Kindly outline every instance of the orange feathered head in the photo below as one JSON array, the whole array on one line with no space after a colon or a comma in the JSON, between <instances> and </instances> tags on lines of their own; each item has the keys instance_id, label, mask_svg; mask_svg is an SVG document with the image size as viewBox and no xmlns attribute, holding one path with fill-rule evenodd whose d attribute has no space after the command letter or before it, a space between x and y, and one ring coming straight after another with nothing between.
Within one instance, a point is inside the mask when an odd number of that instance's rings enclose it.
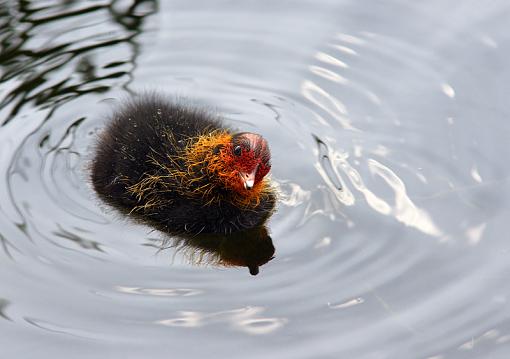
<instances>
[{"instance_id":1,"label":"orange feathered head","mask_svg":"<svg viewBox=\"0 0 510 359\"><path fill-rule=\"evenodd\" d=\"M188 173L196 175L197 171L204 174L200 168L205 164L208 174L208 181L214 181L195 189L203 195L216 186L223 187L234 191L244 201L257 203L260 195L268 190L268 184L263 179L271 169L269 147L267 141L260 135L246 132L234 134L224 131L214 131L200 136L188 147L184 156L188 165ZM195 182L196 178L191 181Z\"/></svg>"}]
</instances>

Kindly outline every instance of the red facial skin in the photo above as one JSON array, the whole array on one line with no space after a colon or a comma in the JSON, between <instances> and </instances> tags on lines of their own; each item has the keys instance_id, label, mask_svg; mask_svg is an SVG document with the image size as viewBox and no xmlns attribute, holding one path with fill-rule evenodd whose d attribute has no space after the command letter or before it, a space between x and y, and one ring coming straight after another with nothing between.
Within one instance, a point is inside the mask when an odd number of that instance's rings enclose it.
<instances>
[{"instance_id":1,"label":"red facial skin","mask_svg":"<svg viewBox=\"0 0 510 359\"><path fill-rule=\"evenodd\" d=\"M241 133L233 136L230 144L225 148L226 152L230 154L230 167L236 175L231 180L235 183L230 183L238 193L243 193L250 191L258 192L262 180L270 170L271 166L270 161L270 154L269 147L266 140L260 135L252 133ZM246 185L251 179L252 187Z\"/></svg>"}]
</instances>

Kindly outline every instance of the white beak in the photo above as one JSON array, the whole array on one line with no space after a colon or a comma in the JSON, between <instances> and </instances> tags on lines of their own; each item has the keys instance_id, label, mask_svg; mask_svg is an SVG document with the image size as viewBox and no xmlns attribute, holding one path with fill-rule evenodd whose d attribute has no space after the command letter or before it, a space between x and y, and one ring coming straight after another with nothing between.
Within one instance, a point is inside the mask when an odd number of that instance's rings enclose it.
<instances>
[{"instance_id":1,"label":"white beak","mask_svg":"<svg viewBox=\"0 0 510 359\"><path fill-rule=\"evenodd\" d=\"M249 190L252 188L253 188L255 181L255 177L258 169L258 165L251 173L248 173L240 172L240 175L243 181L245 190L246 189Z\"/></svg>"},{"instance_id":2,"label":"white beak","mask_svg":"<svg viewBox=\"0 0 510 359\"><path fill-rule=\"evenodd\" d=\"M245 189L249 189L248 190L252 188L254 184L254 180L246 180L244 183L244 184Z\"/></svg>"}]
</instances>

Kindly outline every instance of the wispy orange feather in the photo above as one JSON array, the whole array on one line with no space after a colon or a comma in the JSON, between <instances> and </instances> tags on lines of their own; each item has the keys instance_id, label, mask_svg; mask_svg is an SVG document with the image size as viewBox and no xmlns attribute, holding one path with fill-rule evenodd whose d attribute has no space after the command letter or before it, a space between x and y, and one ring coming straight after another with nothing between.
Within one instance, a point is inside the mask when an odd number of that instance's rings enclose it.
<instances>
[{"instance_id":1,"label":"wispy orange feather","mask_svg":"<svg viewBox=\"0 0 510 359\"><path fill-rule=\"evenodd\" d=\"M144 210L169 204L161 203L159 192L173 191L185 197L201 199L206 206L222 201L228 201L242 208L255 208L263 198L274 192L269 180L265 178L249 190L244 189L239 178L239 172L233 167L233 158L231 146L232 135L226 130L216 130L186 139L186 144L175 156L167 155L165 163L156 159L158 154L154 153L149 160L161 170L156 174L146 174L137 183L129 185L128 191L145 205L134 207L133 211ZM168 138L175 142L173 134L167 134ZM227 189L228 196L220 189Z\"/></svg>"}]
</instances>

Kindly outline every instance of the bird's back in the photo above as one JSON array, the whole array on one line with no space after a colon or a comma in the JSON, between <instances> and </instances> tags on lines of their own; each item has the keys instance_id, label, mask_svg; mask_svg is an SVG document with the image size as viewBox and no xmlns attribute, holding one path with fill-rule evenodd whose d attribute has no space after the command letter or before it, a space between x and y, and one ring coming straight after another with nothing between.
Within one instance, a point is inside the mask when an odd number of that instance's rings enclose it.
<instances>
[{"instance_id":1,"label":"bird's back","mask_svg":"<svg viewBox=\"0 0 510 359\"><path fill-rule=\"evenodd\" d=\"M208 131L224 128L219 121L205 111L184 105L178 105L163 99L154 93L133 98L130 102L125 103L111 115L107 126L99 136L96 148L95 158L92 164L92 182L95 189L107 202L113 197L117 197L118 191L125 191L125 186L119 184L138 181L143 175L154 171L154 165L147 161L149 157L165 159L169 156L173 156L185 146L187 139L197 136Z\"/></svg>"}]
</instances>

